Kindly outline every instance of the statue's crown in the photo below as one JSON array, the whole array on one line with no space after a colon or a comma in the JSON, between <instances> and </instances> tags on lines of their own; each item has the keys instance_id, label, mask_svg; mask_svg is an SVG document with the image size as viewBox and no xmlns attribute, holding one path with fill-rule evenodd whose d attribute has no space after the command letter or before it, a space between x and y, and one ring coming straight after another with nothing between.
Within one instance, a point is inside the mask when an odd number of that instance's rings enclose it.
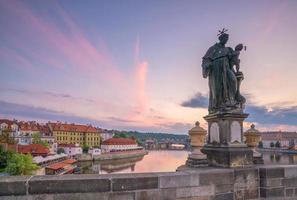
<instances>
[{"instance_id":1,"label":"statue's crown","mask_svg":"<svg viewBox=\"0 0 297 200\"><path fill-rule=\"evenodd\" d=\"M216 35L219 36L225 34L228 30L224 28L222 30L218 30L219 33Z\"/></svg>"}]
</instances>

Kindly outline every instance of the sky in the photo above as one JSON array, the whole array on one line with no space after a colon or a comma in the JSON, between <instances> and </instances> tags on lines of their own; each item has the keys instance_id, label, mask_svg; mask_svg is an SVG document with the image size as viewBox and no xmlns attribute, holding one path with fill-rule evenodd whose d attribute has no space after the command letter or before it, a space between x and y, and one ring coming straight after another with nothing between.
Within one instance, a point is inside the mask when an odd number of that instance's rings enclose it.
<instances>
[{"instance_id":1,"label":"sky","mask_svg":"<svg viewBox=\"0 0 297 200\"><path fill-rule=\"evenodd\" d=\"M216 43L218 30L227 27L229 35L227 46L234 47L239 43L246 45L248 49L240 54L241 70L245 76L241 86L241 91L247 99L245 112L250 113L244 125L247 129L253 122L257 128L264 131L297 131L297 86L296 82L297 68L295 59L297 58L297 1L274 0L226 1L212 0L208 1L192 0L181 1L177 0L133 0L118 1L114 0L79 1L75 0L49 1L29 0L16 1L12 0L0 0L0 118L15 118L20 120L57 121L90 124L109 129L132 130L148 132L160 132L185 134L198 120L205 129L207 125L203 117L208 114L208 81L202 77L201 70L202 58L209 47Z\"/></svg>"}]
</instances>

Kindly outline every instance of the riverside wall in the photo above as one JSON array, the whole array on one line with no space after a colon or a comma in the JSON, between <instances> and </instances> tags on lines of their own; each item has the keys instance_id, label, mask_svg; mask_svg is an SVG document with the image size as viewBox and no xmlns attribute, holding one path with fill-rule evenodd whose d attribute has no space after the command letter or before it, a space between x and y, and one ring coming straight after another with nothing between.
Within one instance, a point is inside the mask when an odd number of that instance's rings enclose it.
<instances>
[{"instance_id":1,"label":"riverside wall","mask_svg":"<svg viewBox=\"0 0 297 200\"><path fill-rule=\"evenodd\" d=\"M93 157L89 154L82 154L77 156L77 160L80 161L90 161L94 160L99 161L110 160L125 159L137 157L143 156L149 153L145 150L136 150L134 151L115 152L109 153L105 153L98 155L93 156Z\"/></svg>"},{"instance_id":2,"label":"riverside wall","mask_svg":"<svg viewBox=\"0 0 297 200\"><path fill-rule=\"evenodd\" d=\"M102 200L116 200L120 199L129 200L194 200L237 200L260 199L278 199L282 200L297 199L297 166L290 165L284 166L264 166L249 168L234 169L212 168L203 168L196 170L191 170L175 172L157 173L114 174L104 175L74 175L52 176L22 176L0 177L0 200L64 200L68 199L75 200L80 200L84 199L89 200L95 199Z\"/></svg>"}]
</instances>

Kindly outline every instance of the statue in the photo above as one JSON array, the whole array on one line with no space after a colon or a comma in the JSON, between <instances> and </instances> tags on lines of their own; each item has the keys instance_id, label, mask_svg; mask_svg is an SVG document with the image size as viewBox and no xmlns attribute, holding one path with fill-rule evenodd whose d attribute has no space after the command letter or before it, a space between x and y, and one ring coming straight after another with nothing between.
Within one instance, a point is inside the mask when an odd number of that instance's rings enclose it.
<instances>
[{"instance_id":1,"label":"statue","mask_svg":"<svg viewBox=\"0 0 297 200\"><path fill-rule=\"evenodd\" d=\"M228 30L224 29L218 33L219 42L210 47L203 58L202 67L203 77L209 79L209 113L212 114L216 113L235 112L241 113L244 108L245 99L240 93L240 84L243 79L243 73L239 71L240 67L240 60L239 58L240 52L243 48L243 44L239 44L233 49L225 46L230 36L225 32ZM234 66L237 68L235 72Z\"/></svg>"}]
</instances>

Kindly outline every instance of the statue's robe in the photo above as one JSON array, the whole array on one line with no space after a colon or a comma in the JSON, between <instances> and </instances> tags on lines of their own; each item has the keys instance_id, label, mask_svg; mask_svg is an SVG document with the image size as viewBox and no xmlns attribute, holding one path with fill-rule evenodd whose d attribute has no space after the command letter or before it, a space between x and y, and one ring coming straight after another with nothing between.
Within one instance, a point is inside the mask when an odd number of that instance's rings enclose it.
<instances>
[{"instance_id":1,"label":"statue's robe","mask_svg":"<svg viewBox=\"0 0 297 200\"><path fill-rule=\"evenodd\" d=\"M212 113L219 111L225 110L229 110L235 107L237 102L236 103L235 97L237 88L237 81L233 67L233 65L229 62L234 52L232 48L223 46L219 43L216 44L209 48L207 52L203 58L202 68L203 68L203 78L209 77L209 86L210 90L209 95L209 112Z\"/></svg>"}]
</instances>

